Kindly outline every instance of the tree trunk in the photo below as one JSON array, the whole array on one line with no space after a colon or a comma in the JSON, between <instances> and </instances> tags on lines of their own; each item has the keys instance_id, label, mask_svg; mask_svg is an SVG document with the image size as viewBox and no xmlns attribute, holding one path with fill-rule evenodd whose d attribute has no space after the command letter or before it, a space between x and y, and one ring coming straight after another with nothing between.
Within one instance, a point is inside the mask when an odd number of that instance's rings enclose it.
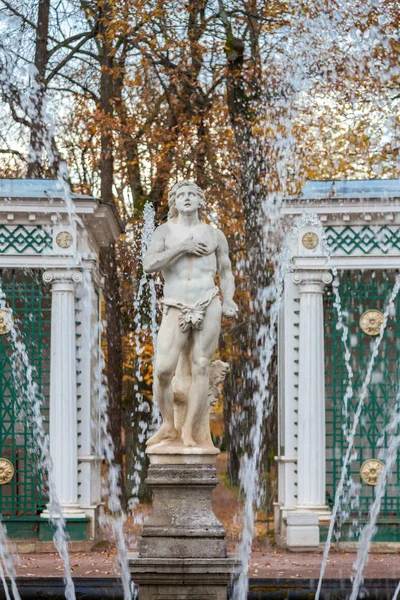
<instances>
[{"instance_id":1,"label":"tree trunk","mask_svg":"<svg viewBox=\"0 0 400 600\"><path fill-rule=\"evenodd\" d=\"M267 309L260 306L259 292L268 286L271 276L266 257L266 249L267 243L264 239L264 216L261 203L266 199L267 191L262 181L262 176L266 169L265 163L266 157L253 134L255 111L246 93L246 85L251 81L252 92L256 97L262 83L257 79L257 69L253 68L252 73L247 73L244 59L245 51L244 41L233 36L231 28L227 25L227 38L225 47L227 59L227 103L230 118L235 137L240 169L240 184L244 213L246 236L246 255L247 286L251 301L248 314L244 316L246 323L238 323L239 336L243 338L238 344L243 348L251 348L251 353L248 357L239 351L240 359L235 365L235 371L227 385L225 420L228 433L228 470L233 484L238 482L238 471L243 450L243 439L248 440L250 429L255 417L252 402L256 384L250 376L260 364L260 351L258 339L261 313ZM276 432L273 424L274 416L270 414L271 425L264 425L263 438L261 444L263 451L260 468L265 469L268 465L268 457L272 447L276 444ZM275 379L270 376L269 387L270 393L275 396ZM269 368L271 373L273 364Z\"/></svg>"},{"instance_id":2,"label":"tree trunk","mask_svg":"<svg viewBox=\"0 0 400 600\"><path fill-rule=\"evenodd\" d=\"M107 325L106 333L107 345L107 373L109 396L109 420L110 434L114 444L116 464L122 465L123 452L121 440L122 428L122 383L123 371L119 285L117 269L117 260L115 244L111 243L109 248L101 250L101 268L105 277L104 293ZM113 141L111 123L111 119L113 115L113 94L114 90L113 71L113 57L108 28L111 18L111 5L106 1L102 6L103 14L100 20L100 36L102 44L100 94L100 107L104 120L101 135L101 196L104 202L114 204L113 189L114 164L113 153ZM125 504L125 481L121 471L120 483L122 494L122 503Z\"/></svg>"},{"instance_id":3,"label":"tree trunk","mask_svg":"<svg viewBox=\"0 0 400 600\"><path fill-rule=\"evenodd\" d=\"M122 146L122 150L126 158L126 174L132 197L133 207L132 214L129 215L129 219L133 217L138 204L138 201L144 197L144 192L141 180L141 176L139 160L138 143L136 139L132 136L129 125L127 108L122 94L124 85L125 69L125 57L119 60L118 65L119 74L114 83L114 101L115 111L118 116L121 128Z\"/></svg>"},{"instance_id":4,"label":"tree trunk","mask_svg":"<svg viewBox=\"0 0 400 600\"><path fill-rule=\"evenodd\" d=\"M117 262L114 244L110 244L109 248L102 249L100 256L101 268L105 278L104 293L107 326L106 330L107 350L107 374L109 398L108 410L109 422L109 431L114 445L115 463L122 466L123 461L122 434L122 393L123 359L121 337L120 310L119 301L119 284L117 274ZM125 504L125 481L121 471L120 485L122 492L122 503Z\"/></svg>"},{"instance_id":5,"label":"tree trunk","mask_svg":"<svg viewBox=\"0 0 400 600\"><path fill-rule=\"evenodd\" d=\"M48 57L47 47L49 30L49 22L50 0L39 0L37 26L36 30L35 63L36 70L33 95L31 99L34 106L33 114L31 115L30 150L28 160L27 177L32 178L42 177L43 173L42 156L44 147L46 133L46 129L43 119L43 108L45 93L45 79Z\"/></svg>"}]
</instances>

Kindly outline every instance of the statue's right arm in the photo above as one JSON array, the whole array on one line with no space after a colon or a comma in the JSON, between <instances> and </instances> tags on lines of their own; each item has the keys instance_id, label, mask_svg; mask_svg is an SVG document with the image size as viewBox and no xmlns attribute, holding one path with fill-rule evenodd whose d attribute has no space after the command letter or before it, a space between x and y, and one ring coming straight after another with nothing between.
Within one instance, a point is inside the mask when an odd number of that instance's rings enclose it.
<instances>
[{"instance_id":1,"label":"statue's right arm","mask_svg":"<svg viewBox=\"0 0 400 600\"><path fill-rule=\"evenodd\" d=\"M144 258L143 267L146 273L156 272L161 270L178 257L188 254L193 254L197 256L204 256L209 252L207 245L202 242L197 242L190 236L181 242L169 249L165 249L165 238L167 229L165 225L161 225L154 233L148 250Z\"/></svg>"},{"instance_id":2,"label":"statue's right arm","mask_svg":"<svg viewBox=\"0 0 400 600\"><path fill-rule=\"evenodd\" d=\"M165 250L165 228L161 226L154 231L150 244L143 261L143 268L146 273L150 273L159 271L169 263L175 256L171 256L171 250Z\"/></svg>"}]
</instances>

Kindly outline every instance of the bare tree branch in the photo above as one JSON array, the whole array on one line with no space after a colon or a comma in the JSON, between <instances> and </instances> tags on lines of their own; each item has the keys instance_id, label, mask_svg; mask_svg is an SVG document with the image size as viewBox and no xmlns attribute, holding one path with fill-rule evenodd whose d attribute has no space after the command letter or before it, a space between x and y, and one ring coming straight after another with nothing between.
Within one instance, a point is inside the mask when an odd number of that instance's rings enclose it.
<instances>
[{"instance_id":1,"label":"bare tree branch","mask_svg":"<svg viewBox=\"0 0 400 600\"><path fill-rule=\"evenodd\" d=\"M64 79L68 81L79 88L93 99L94 102L98 103L99 101L99 96L88 87L69 76L64 73L60 73L59 76ZM69 89L69 92L73 94L72 89ZM60 88L56 88L54 89L58 89Z\"/></svg>"},{"instance_id":2,"label":"bare tree branch","mask_svg":"<svg viewBox=\"0 0 400 600\"><path fill-rule=\"evenodd\" d=\"M71 36L71 37L59 42L59 43L52 47L48 52L48 58L49 58L56 52L60 49L66 47L70 48L69 44L76 41L81 38L84 37L88 40L87 36L92 37L93 33L94 32L82 32L82 33Z\"/></svg>"},{"instance_id":3,"label":"bare tree branch","mask_svg":"<svg viewBox=\"0 0 400 600\"><path fill-rule=\"evenodd\" d=\"M71 59L87 41L95 36L95 31L94 31L86 34L86 35L70 52L53 70L46 78L45 81L46 87L49 83Z\"/></svg>"},{"instance_id":4,"label":"bare tree branch","mask_svg":"<svg viewBox=\"0 0 400 600\"><path fill-rule=\"evenodd\" d=\"M31 27L35 30L36 28L36 24L29 19L24 15L17 10L6 0L0 0L8 10L14 14L14 15L20 17L23 22Z\"/></svg>"}]
</instances>

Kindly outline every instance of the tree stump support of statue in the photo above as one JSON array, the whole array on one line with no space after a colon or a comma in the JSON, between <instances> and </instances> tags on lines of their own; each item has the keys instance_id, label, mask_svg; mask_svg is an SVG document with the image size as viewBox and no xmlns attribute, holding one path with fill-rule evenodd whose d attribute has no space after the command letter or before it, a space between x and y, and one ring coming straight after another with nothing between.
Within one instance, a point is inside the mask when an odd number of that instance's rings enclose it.
<instances>
[{"instance_id":1,"label":"tree stump support of statue","mask_svg":"<svg viewBox=\"0 0 400 600\"><path fill-rule=\"evenodd\" d=\"M144 525L137 554L130 554L129 561L133 582L139 586L139 600L226 600L228 587L238 570L238 560L228 556L225 530L214 514L211 505L211 494L218 482L216 471L216 458L220 451L212 443L209 425L210 413L219 393L219 386L229 369L228 365L218 360L211 363L219 338L222 314L234 318L238 309L233 300L234 284L226 239L223 233L201 220L201 211L206 207L203 191L192 182L182 181L172 188L168 200L170 210L167 223L156 229L144 262L146 272L161 271L164 278L163 316L158 336L154 384L154 392L163 420L161 427L147 442L150 464L147 481L153 492L153 514ZM223 300L222 304L214 280L218 272Z\"/></svg>"}]
</instances>

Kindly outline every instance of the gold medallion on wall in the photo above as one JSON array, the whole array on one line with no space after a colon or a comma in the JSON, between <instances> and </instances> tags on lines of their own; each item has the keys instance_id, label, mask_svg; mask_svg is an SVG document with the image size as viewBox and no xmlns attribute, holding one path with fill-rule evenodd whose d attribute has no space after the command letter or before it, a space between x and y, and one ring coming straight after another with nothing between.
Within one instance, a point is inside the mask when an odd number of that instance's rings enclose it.
<instances>
[{"instance_id":1,"label":"gold medallion on wall","mask_svg":"<svg viewBox=\"0 0 400 600\"><path fill-rule=\"evenodd\" d=\"M311 231L312 232L306 232L302 237L302 243L305 248L311 250L316 248L319 242L319 238L317 234L316 233Z\"/></svg>"},{"instance_id":2,"label":"gold medallion on wall","mask_svg":"<svg viewBox=\"0 0 400 600\"><path fill-rule=\"evenodd\" d=\"M362 481L368 485L372 486L376 486L378 482L379 476L383 469L384 465L380 460L376 459L369 459L363 463L360 469L360 474Z\"/></svg>"},{"instance_id":3,"label":"gold medallion on wall","mask_svg":"<svg viewBox=\"0 0 400 600\"><path fill-rule=\"evenodd\" d=\"M4 485L10 482L14 475L15 469L14 471L14 467L12 464L9 460L4 458L0 458L0 485Z\"/></svg>"},{"instance_id":4,"label":"gold medallion on wall","mask_svg":"<svg viewBox=\"0 0 400 600\"><path fill-rule=\"evenodd\" d=\"M2 308L1 310L0 308L0 335L4 335L8 333L11 329L13 324L12 311L9 309Z\"/></svg>"},{"instance_id":5,"label":"gold medallion on wall","mask_svg":"<svg viewBox=\"0 0 400 600\"><path fill-rule=\"evenodd\" d=\"M375 336L379 335L384 319L382 312L375 309L371 309L364 312L361 316L359 322L361 328L364 333L371 336Z\"/></svg>"},{"instance_id":6,"label":"gold medallion on wall","mask_svg":"<svg viewBox=\"0 0 400 600\"><path fill-rule=\"evenodd\" d=\"M57 234L56 238L56 242L59 247L64 249L68 248L72 245L73 239L72 234L68 231L62 231Z\"/></svg>"}]
</instances>

